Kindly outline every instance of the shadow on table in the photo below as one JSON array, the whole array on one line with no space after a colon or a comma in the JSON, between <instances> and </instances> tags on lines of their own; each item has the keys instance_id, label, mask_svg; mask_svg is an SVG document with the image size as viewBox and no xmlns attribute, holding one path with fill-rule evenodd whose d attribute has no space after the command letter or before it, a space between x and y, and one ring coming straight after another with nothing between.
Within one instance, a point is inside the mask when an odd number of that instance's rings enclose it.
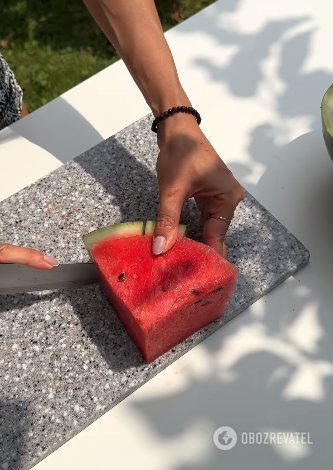
<instances>
[{"instance_id":1,"label":"shadow on table","mask_svg":"<svg viewBox=\"0 0 333 470\"><path fill-rule=\"evenodd\" d=\"M320 203L323 213L329 214L333 203L333 167L328 157L319 131L314 131L297 139L279 151L275 166L267 170L252 192L267 199L267 192L277 192L277 197L268 208L293 231L293 226L299 227L301 238L312 254L311 265L283 284L283 297L279 287L242 315L241 323L236 319L230 322L227 328L211 336L196 351L199 366L185 356L178 363L174 380L168 375L164 388L171 393L131 400L133 412L145 420L150 427L156 441L167 447L177 441L177 448L188 448L190 442L194 442L190 454L186 453L176 460L184 463L169 466L173 470L216 469L221 467L238 468L259 468L312 470L315 466L325 468L332 457L330 439L333 429L331 407L333 396L333 351L331 337L333 295L331 282L333 218L323 220L316 209ZM299 445L242 445L242 432L271 432L308 433L311 444ZM235 448L227 452L217 449L213 443L213 434L220 426L230 426L237 432L238 440ZM304 211L295 211L298 200L304 200ZM185 385L179 390L183 369ZM304 181L304 186L295 183L298 178ZM270 146L263 143L262 152ZM314 245L312 240L318 238L318 244ZM291 205L286 213L284 207ZM314 215L309 222L309 213ZM172 392L173 381L176 387Z\"/></svg>"},{"instance_id":2,"label":"shadow on table","mask_svg":"<svg viewBox=\"0 0 333 470\"><path fill-rule=\"evenodd\" d=\"M103 141L104 139L92 125L62 97L59 97L52 101L45 107L39 108L36 112L29 115L23 119L11 125L10 128L13 132L25 138L36 145L46 150L63 163L67 163L81 153Z\"/></svg>"},{"instance_id":3,"label":"shadow on table","mask_svg":"<svg viewBox=\"0 0 333 470\"><path fill-rule=\"evenodd\" d=\"M216 24L213 17L185 22L178 31L203 31L222 44L238 46L239 50L227 66L219 67L198 56L196 62L207 70L218 83L227 84L234 95L240 97L253 96L265 80L262 71L262 64L275 44L281 46L281 56L277 73L286 85L279 93L272 90L279 121L268 121L252 130L248 151L254 163L264 164L268 169L257 185L244 184L259 200L272 191L276 192L276 202L267 207L292 231L294 226L306 227L312 237L295 233L313 253L312 270L305 270L283 285L283 299L278 288L244 315L241 327L236 320L230 323L225 333L213 335L200 346L206 361L207 372L202 381L194 370L185 388L168 396L134 401L132 410L145 418L156 438L165 443L184 439L185 447L187 433L196 426L198 444L190 455L183 455L184 463L172 470L209 469L224 467L242 468L250 464L259 468L274 468L313 469L321 458L323 469L331 459L332 418L331 414L333 365L332 342L325 332L330 331L332 296L330 263L320 257L324 253L332 259L331 243L332 220L323 221L317 214L316 205L333 203L332 169L318 131L320 99L333 78L324 70L306 72L303 68L309 49L312 31L291 36L286 35L296 26L306 22L309 18L295 18L268 23L258 32L247 34L228 31L218 24L218 17L226 11L234 11L240 2L216 3ZM158 209L158 195L155 173L144 166L113 137L111 153L100 157L97 165L93 168L88 156L82 156L76 161L115 198L113 204L119 206L121 217L132 220L154 217ZM246 446L238 442L233 450L221 452L211 443L214 430L223 425L231 426L240 434L246 431L257 432L274 431L307 432L311 427L311 445L291 447L283 446ZM105 326L104 315L88 311L76 298L73 305L82 325L112 368L114 363L106 342L117 318L108 317L103 337L98 336L99 326ZM284 147L278 145L276 137L282 136L288 142L288 121L292 119L304 118L317 130ZM252 172L251 165L237 164L228 165L242 183ZM182 217L190 224L198 218L191 202ZM124 356L123 368L140 364L140 356ZM304 212L283 209L301 198L304 202ZM127 193L123 192L125 174L135 175ZM311 242L315 233L325 249L318 252ZM317 284L313 279L313 268L320 272ZM128 343L123 329L118 340ZM109 168L110 159L123 165ZM304 177L304 187L292 183ZM215 351L222 351L221 358L216 360ZM321 174L317 168L318 161L325 172ZM313 429L313 422L320 423L320 429ZM300 328L306 332L305 338L298 333ZM179 364L186 364L186 355ZM293 303L293 313L287 307ZM198 229L192 226L193 233Z\"/></svg>"},{"instance_id":4,"label":"shadow on table","mask_svg":"<svg viewBox=\"0 0 333 470\"><path fill-rule=\"evenodd\" d=\"M312 125L317 124L320 116L320 105L323 95L333 80L333 75L324 70L305 71L305 62L311 46L312 36L315 30L310 16L295 17L267 22L256 31L249 33L238 32L236 24L230 21L230 15L227 16L229 26L223 26L221 19L225 13L236 12L240 2L236 0L228 2L222 1L216 3L204 13L185 22L177 28L178 33L202 32L213 38L221 46L237 46L237 51L226 65L219 66L211 60L199 55L194 59L195 63L207 71L214 82L227 85L233 95L246 98L256 95L261 87L265 86L271 100L277 100L277 111L281 117L301 117L310 116ZM278 47L281 52L277 73L284 86L279 90L266 78L263 63L270 56L273 46ZM302 33L296 30L302 25ZM315 110L317 115L312 115Z\"/></svg>"},{"instance_id":5,"label":"shadow on table","mask_svg":"<svg viewBox=\"0 0 333 470\"><path fill-rule=\"evenodd\" d=\"M28 432L33 432L33 429L31 428L27 418L28 410L25 404L18 401L14 398L9 399L2 396L0 399L0 459L1 469L6 470L22 470L22 465L21 458L24 456L29 446L27 439Z\"/></svg>"},{"instance_id":6,"label":"shadow on table","mask_svg":"<svg viewBox=\"0 0 333 470\"><path fill-rule=\"evenodd\" d=\"M110 217L114 217L112 213L114 207L119 207L119 221L142 220L155 219L158 212L159 199L154 160L146 165L141 162L115 138L111 137L105 146L98 151L86 152L75 160L75 164L79 164L107 193L112 195L112 207L110 206ZM129 367L144 365L144 361L125 330L117 316L111 308L100 286L93 285L80 289L67 289L60 292L46 292L42 294L25 294L8 296L0 302L0 312L29 306L39 302L50 301L62 295L69 300L80 321L82 327L86 333L96 345L108 366L112 371L126 371ZM197 240L201 240L201 233L200 214L196 207L194 200L190 199L184 206L181 216L181 223L187 224L187 232L190 237ZM240 254L236 247L232 247L230 252L231 260L237 263L237 258ZM249 291L255 287L247 284L247 280L242 278L242 287ZM128 184L129 174L133 180L133 184ZM104 207L103 214L108 213L108 208ZM96 218L97 227L99 223L97 213ZM246 226L243 233L246 237ZM98 196L95 201L98 205ZM156 145L156 156L158 150Z\"/></svg>"},{"instance_id":7,"label":"shadow on table","mask_svg":"<svg viewBox=\"0 0 333 470\"><path fill-rule=\"evenodd\" d=\"M279 91L272 90L277 118L255 127L249 137L248 152L254 164L260 163L267 168L257 185L248 182L253 170L251 164L230 163L229 167L249 191L260 200L269 200L267 208L309 248L312 255L311 268L302 271L283 285L283 298L279 287L243 315L241 324L236 319L220 332L211 336L196 350L205 365L203 373L196 371L196 364L184 357L177 364L177 378L187 369L186 382L181 391L177 386L169 395L132 400L132 411L146 420L157 442L164 446L177 442L177 448L189 449L189 442L194 442L189 453L184 452L179 458L183 463L169 466L174 470L233 468L312 469L319 466L325 468L332 457L330 437L333 431L331 407L333 396L333 356L332 341L328 334L331 330L333 297L331 281L333 217L324 219L322 214L329 214L333 205L333 167L326 153L320 130L320 103L324 93L333 80L333 75L324 70L306 71L304 67L310 48L313 30L311 23L309 31L290 35L293 27L311 21L311 18L296 18L266 23L257 33L243 34L223 28L220 21L223 12L237 11L238 2L221 2L209 9L209 15L185 23L177 30L184 33L198 31L206 33L221 45L235 45L239 49L226 66L217 66L204 57L196 57L196 63L203 67L217 83L226 84L236 97L253 97L264 83L269 88L262 71L263 61L268 58L272 46L279 45L281 52L277 74L285 86ZM277 445L242 445L241 432L269 432L310 432L310 440L313 444L293 446ZM238 441L235 448L227 452L218 450L212 440L214 430L223 425L231 426L238 434ZM285 146L277 142L289 142L291 119L305 119L314 130ZM169 376L165 387L173 387ZM299 210L299 201L303 201L304 210ZM266 197L276 193L276 198Z\"/></svg>"}]
</instances>

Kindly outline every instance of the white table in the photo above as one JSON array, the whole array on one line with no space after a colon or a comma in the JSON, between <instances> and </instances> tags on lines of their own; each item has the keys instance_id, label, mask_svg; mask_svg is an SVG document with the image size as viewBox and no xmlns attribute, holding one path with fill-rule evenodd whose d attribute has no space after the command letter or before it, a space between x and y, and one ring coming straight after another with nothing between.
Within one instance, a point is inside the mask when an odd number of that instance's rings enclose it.
<instances>
[{"instance_id":1,"label":"white table","mask_svg":"<svg viewBox=\"0 0 333 470\"><path fill-rule=\"evenodd\" d=\"M310 265L188 353L38 465L35 470L71 469L76 470L123 468L169 470L234 468L261 469L325 469L331 467L333 415L333 293L332 276L333 254L333 166L326 152L320 130L320 104L323 94L333 81L333 62L331 58L333 5L326 0L280 0L275 2L264 0L222 0L166 34L176 61L181 80L193 103L203 117L202 127L216 148L242 184L292 232L307 246L311 253ZM6 197L146 114L149 110L123 64L119 61L0 134L1 198ZM313 445L241 445L241 432L290 431L309 432ZM238 443L231 451L220 451L212 444L214 429L227 424L238 432Z\"/></svg>"}]
</instances>

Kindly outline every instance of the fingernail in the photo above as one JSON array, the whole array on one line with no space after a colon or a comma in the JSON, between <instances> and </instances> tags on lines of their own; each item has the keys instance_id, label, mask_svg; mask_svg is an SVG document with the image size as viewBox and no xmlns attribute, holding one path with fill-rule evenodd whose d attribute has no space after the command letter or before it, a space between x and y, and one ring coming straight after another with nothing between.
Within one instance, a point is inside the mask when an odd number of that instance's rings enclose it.
<instances>
[{"instance_id":1,"label":"fingernail","mask_svg":"<svg viewBox=\"0 0 333 470\"><path fill-rule=\"evenodd\" d=\"M44 258L46 262L52 266L59 266L59 264L57 260L50 256L46 255L45 254Z\"/></svg>"},{"instance_id":2,"label":"fingernail","mask_svg":"<svg viewBox=\"0 0 333 470\"><path fill-rule=\"evenodd\" d=\"M154 255L157 255L162 253L165 247L166 241L166 240L164 236L157 236L153 241L152 251Z\"/></svg>"}]
</instances>

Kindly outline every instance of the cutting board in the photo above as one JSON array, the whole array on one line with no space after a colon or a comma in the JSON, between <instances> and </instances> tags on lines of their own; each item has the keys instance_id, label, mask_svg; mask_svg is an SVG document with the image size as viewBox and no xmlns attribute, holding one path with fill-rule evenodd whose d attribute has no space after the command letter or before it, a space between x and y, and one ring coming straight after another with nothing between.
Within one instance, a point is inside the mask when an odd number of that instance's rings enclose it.
<instances>
[{"instance_id":1,"label":"cutting board","mask_svg":"<svg viewBox=\"0 0 333 470\"><path fill-rule=\"evenodd\" d=\"M240 270L239 280L232 300L223 318L201 330L150 364L146 364L112 309L100 285L96 284L78 289L0 296L0 461L4 469L28 469L99 417L163 369L237 315L308 262L310 255L301 243L246 191L244 199L239 205L227 235L228 257ZM150 130L152 119L151 114L98 145L36 183L0 203L0 240L25 246L31 246L55 257L61 262L88 261L88 255L81 240L82 235L96 229L116 222L155 219L158 209L158 189L156 181L155 167L158 150L155 136ZM187 224L189 237L201 240L200 217L193 200L189 200L184 207L180 222Z\"/></svg>"}]
</instances>

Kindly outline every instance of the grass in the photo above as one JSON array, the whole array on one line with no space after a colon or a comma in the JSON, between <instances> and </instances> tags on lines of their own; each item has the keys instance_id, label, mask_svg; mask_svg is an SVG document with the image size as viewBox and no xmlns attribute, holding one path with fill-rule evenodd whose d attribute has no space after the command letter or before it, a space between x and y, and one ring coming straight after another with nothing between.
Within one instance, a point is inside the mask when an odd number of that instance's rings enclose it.
<instances>
[{"instance_id":1,"label":"grass","mask_svg":"<svg viewBox=\"0 0 333 470\"><path fill-rule=\"evenodd\" d=\"M18 82L23 89L25 104L30 112L45 104L56 97L119 59L118 55L91 17L82 0L0 0L0 50L14 72ZM155 0L164 31L172 27L215 1L211 0Z\"/></svg>"}]
</instances>

